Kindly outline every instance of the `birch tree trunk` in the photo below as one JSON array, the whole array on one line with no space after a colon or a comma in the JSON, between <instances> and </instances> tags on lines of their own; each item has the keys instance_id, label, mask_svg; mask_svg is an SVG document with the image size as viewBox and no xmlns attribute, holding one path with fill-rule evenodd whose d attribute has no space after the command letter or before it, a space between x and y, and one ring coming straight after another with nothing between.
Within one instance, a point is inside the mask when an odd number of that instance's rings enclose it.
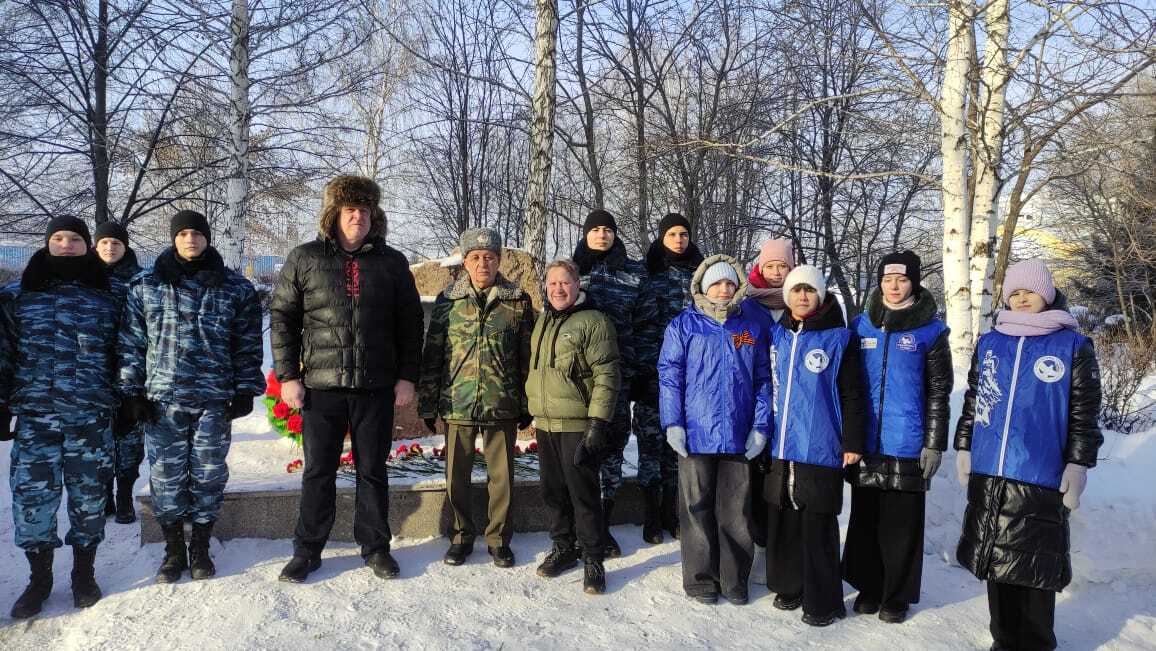
<instances>
[{"instance_id":1,"label":"birch tree trunk","mask_svg":"<svg viewBox=\"0 0 1156 651\"><path fill-rule=\"evenodd\" d=\"M971 319L973 337L977 337L990 328L993 309L992 277L996 227L999 219L996 197L999 189L998 174L1002 158L1006 88L1010 78L1007 49L1009 26L1009 11L1008 0L994 0L987 5L984 15L986 38L982 65L979 134L974 163L976 180L975 199L971 212L970 249Z\"/></svg>"},{"instance_id":2,"label":"birch tree trunk","mask_svg":"<svg viewBox=\"0 0 1156 651\"><path fill-rule=\"evenodd\" d=\"M231 111L231 146L226 195L226 206L221 225L218 249L226 266L241 272L245 240L247 234L246 221L249 186L248 174L249 134L251 111L249 97L249 36L250 26L247 0L233 0L230 27L232 46L230 51Z\"/></svg>"},{"instance_id":3,"label":"birch tree trunk","mask_svg":"<svg viewBox=\"0 0 1156 651\"><path fill-rule=\"evenodd\" d=\"M547 199L552 162L552 150L556 105L556 48L558 25L557 0L536 0L535 75L532 102L532 120L530 132L530 167L526 193L526 216L523 228L523 242L541 269L544 265L545 251L545 235L547 219Z\"/></svg>"},{"instance_id":4,"label":"birch tree trunk","mask_svg":"<svg viewBox=\"0 0 1156 651\"><path fill-rule=\"evenodd\" d=\"M966 99L970 63L969 40L970 0L948 0L948 49L940 101L942 174L944 229L942 256L947 322L951 330L951 347L958 359L969 359L973 347L968 257L969 206L967 200L967 177L968 155Z\"/></svg>"}]
</instances>

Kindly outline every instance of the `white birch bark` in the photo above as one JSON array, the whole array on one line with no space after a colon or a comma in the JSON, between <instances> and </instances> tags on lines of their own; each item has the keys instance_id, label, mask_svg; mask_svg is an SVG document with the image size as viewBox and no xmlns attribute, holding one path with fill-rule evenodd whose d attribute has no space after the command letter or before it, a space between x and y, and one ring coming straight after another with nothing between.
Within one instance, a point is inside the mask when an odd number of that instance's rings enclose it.
<instances>
[{"instance_id":1,"label":"white birch bark","mask_svg":"<svg viewBox=\"0 0 1156 651\"><path fill-rule=\"evenodd\" d=\"M1010 76L1007 47L1009 28L1009 0L992 0L984 12L985 31L986 35L981 77L980 116L978 154L974 162L976 179L975 200L972 208L970 238L971 319L973 336L977 338L991 326L993 297L992 293L993 255L999 215L996 197L999 187L997 178L1002 158L1006 89Z\"/></svg>"},{"instance_id":2,"label":"white birch bark","mask_svg":"<svg viewBox=\"0 0 1156 651\"><path fill-rule=\"evenodd\" d=\"M532 103L532 120L530 132L530 167L525 200L525 221L523 225L523 245L533 256L538 266L544 263L548 192L552 161L552 148L556 106L556 46L558 26L557 0L536 0L535 72Z\"/></svg>"},{"instance_id":3,"label":"white birch bark","mask_svg":"<svg viewBox=\"0 0 1156 651\"><path fill-rule=\"evenodd\" d=\"M221 222L217 246L226 266L241 272L245 242L247 234L246 222L249 193L248 164L251 111L249 97L249 16L246 0L233 0L230 27L232 43L230 52L231 110L231 130L229 173L227 178L226 207Z\"/></svg>"},{"instance_id":4,"label":"white birch bark","mask_svg":"<svg viewBox=\"0 0 1156 651\"><path fill-rule=\"evenodd\" d=\"M966 99L970 62L969 41L970 0L948 0L948 48L940 100L942 175L942 198L944 214L944 232L942 256L947 322L951 330L951 348L960 360L969 358L973 345L968 261L969 209L967 197L967 177L968 155L966 112Z\"/></svg>"}]
</instances>

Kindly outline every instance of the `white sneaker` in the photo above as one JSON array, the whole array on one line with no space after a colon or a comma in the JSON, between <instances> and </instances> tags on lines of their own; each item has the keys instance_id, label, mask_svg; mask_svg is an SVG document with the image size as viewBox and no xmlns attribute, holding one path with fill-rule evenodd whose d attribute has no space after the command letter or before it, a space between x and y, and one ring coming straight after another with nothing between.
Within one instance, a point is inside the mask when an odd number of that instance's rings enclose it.
<instances>
[{"instance_id":1,"label":"white sneaker","mask_svg":"<svg viewBox=\"0 0 1156 651\"><path fill-rule=\"evenodd\" d=\"M766 552L765 548L756 544L754 547L753 560L750 578L752 583L760 585L766 585Z\"/></svg>"}]
</instances>

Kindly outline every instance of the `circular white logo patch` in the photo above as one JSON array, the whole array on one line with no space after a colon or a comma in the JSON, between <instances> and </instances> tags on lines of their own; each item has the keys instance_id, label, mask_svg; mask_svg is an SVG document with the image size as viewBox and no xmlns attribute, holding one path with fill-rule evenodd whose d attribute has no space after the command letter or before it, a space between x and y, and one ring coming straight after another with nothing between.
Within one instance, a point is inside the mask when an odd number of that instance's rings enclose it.
<instances>
[{"instance_id":1,"label":"circular white logo patch","mask_svg":"<svg viewBox=\"0 0 1156 651\"><path fill-rule=\"evenodd\" d=\"M1058 358L1054 356L1043 356L1036 360L1034 367L1034 373L1039 380L1048 383L1053 383L1058 381L1063 378L1066 370L1065 364Z\"/></svg>"},{"instance_id":2,"label":"circular white logo patch","mask_svg":"<svg viewBox=\"0 0 1156 651\"><path fill-rule=\"evenodd\" d=\"M805 354L804 360L804 364L807 369L814 373L820 373L828 367L829 363L829 357L826 352L821 349L812 349Z\"/></svg>"}]
</instances>

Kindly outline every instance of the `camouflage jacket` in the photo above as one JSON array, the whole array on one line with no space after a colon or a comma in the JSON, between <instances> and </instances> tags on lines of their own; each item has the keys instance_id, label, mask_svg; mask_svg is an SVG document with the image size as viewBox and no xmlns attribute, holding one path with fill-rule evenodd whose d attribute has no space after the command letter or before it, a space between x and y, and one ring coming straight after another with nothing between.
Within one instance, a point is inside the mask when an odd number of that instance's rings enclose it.
<instances>
[{"instance_id":1,"label":"camouflage jacket","mask_svg":"<svg viewBox=\"0 0 1156 651\"><path fill-rule=\"evenodd\" d=\"M111 292L118 302L118 306L123 307L130 281L142 271L135 254L131 248L127 248L124 257L114 265L110 267L106 267L109 279Z\"/></svg>"},{"instance_id":2,"label":"camouflage jacket","mask_svg":"<svg viewBox=\"0 0 1156 651\"><path fill-rule=\"evenodd\" d=\"M667 325L694 300L690 288L691 280L704 257L692 243L685 260L673 261L664 258L659 250L656 255L655 247L662 247L661 241L655 240L647 257L648 275L641 288L640 293L655 304L655 318L641 324L635 353L638 359L638 376L652 382L657 382L657 363Z\"/></svg>"},{"instance_id":3,"label":"camouflage jacket","mask_svg":"<svg viewBox=\"0 0 1156 651\"><path fill-rule=\"evenodd\" d=\"M119 316L118 306L108 287L108 280L97 257L91 255L90 268L77 281L63 281L52 277L47 270L47 250L41 248L30 261L20 283L11 285L0 292L0 318L4 323L0 330L6 334L1 356L8 359L9 369L0 375L0 410L18 414L47 414L59 411L62 405L78 412L112 410L120 403L115 388L115 348Z\"/></svg>"},{"instance_id":4,"label":"camouflage jacket","mask_svg":"<svg viewBox=\"0 0 1156 651\"><path fill-rule=\"evenodd\" d=\"M648 323L658 317L653 295L643 294L641 290L647 274L642 263L627 258L625 247L620 240L616 239L610 251L602 257L587 248L585 241L580 242L574 253L574 260L579 266L581 274L581 287L587 294L592 303L610 319L617 333L617 344L621 362L621 374L623 386L627 386L639 367L639 361L636 343Z\"/></svg>"},{"instance_id":5,"label":"camouflage jacket","mask_svg":"<svg viewBox=\"0 0 1156 651\"><path fill-rule=\"evenodd\" d=\"M528 370L530 338L534 323L534 314L530 299L522 290L499 275L496 284L485 293L484 304L473 289L468 274L463 274L439 295L433 309L422 356L422 370L418 388L418 413L423 419L438 416L448 422L491 422L516 420L527 411L524 386Z\"/></svg>"},{"instance_id":6,"label":"camouflage jacket","mask_svg":"<svg viewBox=\"0 0 1156 651\"><path fill-rule=\"evenodd\" d=\"M257 395L263 393L265 384L261 370L262 356L262 336L260 302L251 282L227 267L213 248L206 249L204 267L190 276L182 269L173 249L169 248L158 257L153 269L137 276L130 282L124 310L124 324L119 335L118 350L121 361L119 384L123 395L146 395L150 400L192 406L231 400L234 395Z\"/></svg>"}]
</instances>

